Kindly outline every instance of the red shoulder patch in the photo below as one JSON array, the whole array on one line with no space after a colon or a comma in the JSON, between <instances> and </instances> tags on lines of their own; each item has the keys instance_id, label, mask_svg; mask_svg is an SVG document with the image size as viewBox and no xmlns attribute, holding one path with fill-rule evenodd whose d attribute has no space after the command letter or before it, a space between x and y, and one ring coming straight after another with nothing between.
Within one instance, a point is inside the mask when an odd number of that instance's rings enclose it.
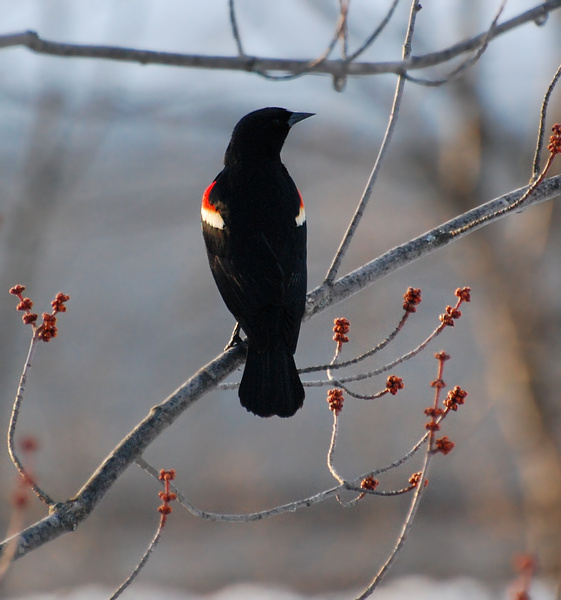
<instances>
[{"instance_id":1,"label":"red shoulder patch","mask_svg":"<svg viewBox=\"0 0 561 600\"><path fill-rule=\"evenodd\" d=\"M305 209L303 199L301 194L298 190L298 192L300 199L300 204L299 211L296 217L295 216L296 226L300 226L304 224L306 220Z\"/></svg>"},{"instance_id":2,"label":"red shoulder patch","mask_svg":"<svg viewBox=\"0 0 561 600\"><path fill-rule=\"evenodd\" d=\"M201 220L214 229L224 229L225 223L217 208L210 202L210 194L217 181L213 181L205 191L202 198L201 211Z\"/></svg>"}]
</instances>

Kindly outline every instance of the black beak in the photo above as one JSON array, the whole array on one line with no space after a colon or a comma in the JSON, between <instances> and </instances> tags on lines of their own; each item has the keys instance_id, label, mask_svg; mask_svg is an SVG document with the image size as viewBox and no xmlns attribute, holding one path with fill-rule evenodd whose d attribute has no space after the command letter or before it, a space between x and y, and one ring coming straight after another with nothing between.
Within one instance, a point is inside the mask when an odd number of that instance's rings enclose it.
<instances>
[{"instance_id":1,"label":"black beak","mask_svg":"<svg viewBox=\"0 0 561 600\"><path fill-rule=\"evenodd\" d=\"M305 119L315 115L315 113L295 112L293 112L290 117L289 116L288 123L289 127L291 127L295 124Z\"/></svg>"}]
</instances>

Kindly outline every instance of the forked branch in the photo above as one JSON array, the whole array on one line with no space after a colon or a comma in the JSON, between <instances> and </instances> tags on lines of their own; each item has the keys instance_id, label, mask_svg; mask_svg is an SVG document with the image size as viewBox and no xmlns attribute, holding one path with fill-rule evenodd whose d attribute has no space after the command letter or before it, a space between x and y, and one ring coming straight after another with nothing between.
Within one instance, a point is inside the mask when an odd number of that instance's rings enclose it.
<instances>
[{"instance_id":1,"label":"forked branch","mask_svg":"<svg viewBox=\"0 0 561 600\"><path fill-rule=\"evenodd\" d=\"M161 52L113 46L62 43L41 38L36 31L29 31L0 35L0 48L23 46L36 53L69 58L75 57L138 63L142 65L155 64L180 67L214 70L227 70L251 72L259 74L275 72L294 73L325 73L337 78L394 73L398 75L408 72L447 63L456 57L469 52L476 51L484 44L509 31L527 23L542 23L550 13L561 7L561 0L548 0L496 26L491 35L485 32L440 51L412 57L406 60L383 62L355 62L352 55L347 59L318 61L314 60L298 60L278 58L266 58L250 56L216 56Z\"/></svg>"}]
</instances>

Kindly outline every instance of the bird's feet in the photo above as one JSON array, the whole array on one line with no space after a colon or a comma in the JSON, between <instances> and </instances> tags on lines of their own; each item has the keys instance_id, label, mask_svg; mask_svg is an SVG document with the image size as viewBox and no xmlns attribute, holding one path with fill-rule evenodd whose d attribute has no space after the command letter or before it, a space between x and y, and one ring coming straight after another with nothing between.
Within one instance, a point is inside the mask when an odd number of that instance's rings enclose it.
<instances>
[{"instance_id":1,"label":"bird's feet","mask_svg":"<svg viewBox=\"0 0 561 600\"><path fill-rule=\"evenodd\" d=\"M247 349L247 341L242 339L240 335L240 326L237 322L230 339L228 343L224 349L226 351L236 346L240 346L245 349Z\"/></svg>"}]
</instances>

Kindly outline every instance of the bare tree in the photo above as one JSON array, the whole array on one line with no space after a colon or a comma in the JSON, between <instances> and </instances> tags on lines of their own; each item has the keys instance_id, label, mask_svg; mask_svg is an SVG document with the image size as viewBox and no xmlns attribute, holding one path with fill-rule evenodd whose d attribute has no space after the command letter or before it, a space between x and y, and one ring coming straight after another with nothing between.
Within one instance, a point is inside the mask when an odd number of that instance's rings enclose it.
<instances>
[{"instance_id":1,"label":"bare tree","mask_svg":"<svg viewBox=\"0 0 561 600\"><path fill-rule=\"evenodd\" d=\"M342 263L361 225L365 211L392 143L394 130L399 118L406 81L433 88L466 75L497 37L530 22L543 23L561 4L561 0L544 2L504 22L500 22L504 1L486 31L439 52L413 57L412 52L416 22L422 6L415 0L411 3L401 59L385 63L362 62L358 60L392 21L398 1L392 2L386 15L356 50L349 49L348 25L350 2L342 0L332 39L317 59L306 61L252 57L246 55L234 3L229 2L229 18L238 53L235 57L198 56L113 47L70 44L44 40L34 31L0 36L0 47L24 46L37 53L64 57L91 58L208 69L222 69L246 71L270 79L289 79L315 73L330 74L336 90L342 91L348 77L393 73L398 77L384 138L370 176L346 232L321 284L308 293L306 320L348 299L389 274L507 216L557 197L561 189L561 176L547 177L555 156L561 149L561 133L558 127L550 138L547 159L543 160L548 103L561 72L557 71L546 89L533 164L529 171L530 183L523 188L505 193L468 211L464 186L450 191L458 215L421 235L390 250L348 273L340 274ZM437 451L446 454L451 448L446 437L437 439L436 434L443 418L463 404L465 392L455 387L444 401L440 394L441 386L436 385L435 404L427 414L429 419L426 433L395 462L349 478L339 475L333 461L341 408L339 392L330 394L330 407L335 418L328 456L329 469L337 484L319 493L269 510L237 515L214 513L197 508L169 482L174 478L169 472L159 474L142 456L147 447L198 399L217 386L244 361L244 348L237 346L222 353L192 376L175 392L157 406L114 448L74 497L58 503L35 480L18 457L15 442L16 428L33 355L40 341L49 341L56 331L54 323L68 300L64 294L55 299L52 312L37 322L21 287L15 287L12 293L20 299L19 307L34 333L15 402L8 433L10 454L23 479L49 509L49 515L4 541L1 548L10 561L21 557L79 526L91 513L128 467L135 462L155 477L160 476L166 487L160 527L140 566L154 549L174 499L179 499L187 510L201 518L218 521L252 521L302 509L336 496L343 504L354 504L368 495L411 493L411 502L394 548L359 597L367 597L372 593L396 558L407 536L420 501L431 458ZM352 382L385 372L424 349L431 340L460 316L459 306L470 299L468 290L459 288L456 306L447 308L441 318L441 323L425 341L397 360L374 371L363 370L359 375L341 376L342 368L359 363L363 356L344 362L340 355L346 333L344 321L336 324L336 349L331 363L301 372L322 371L327 375L314 385L332 386L346 394L354 394L348 387ZM424 448L425 457L420 470L403 488L385 492L378 489L378 477L406 462ZM418 302L415 290L409 290L405 298L403 319L386 339L366 353L369 357L394 339ZM418 77L417 70L444 65L449 72L432 79ZM553 440L544 453L552 469L558 468L558 451ZM399 387L398 381L389 379L381 393L395 393ZM442 381L442 370L446 357L440 353L437 381ZM555 476L555 499L561 496L561 477ZM536 440L544 429L543 424L533 430ZM341 52L341 59L330 58L338 46ZM556 525L560 517L553 512L547 514ZM343 493L354 493L352 501L342 500ZM516 286L516 269L509 265L513 280ZM547 529L547 524L540 523L538 529ZM516 319L510 318L503 330ZM125 587L139 571L135 570ZM466 195L474 196L473 188Z\"/></svg>"}]
</instances>

